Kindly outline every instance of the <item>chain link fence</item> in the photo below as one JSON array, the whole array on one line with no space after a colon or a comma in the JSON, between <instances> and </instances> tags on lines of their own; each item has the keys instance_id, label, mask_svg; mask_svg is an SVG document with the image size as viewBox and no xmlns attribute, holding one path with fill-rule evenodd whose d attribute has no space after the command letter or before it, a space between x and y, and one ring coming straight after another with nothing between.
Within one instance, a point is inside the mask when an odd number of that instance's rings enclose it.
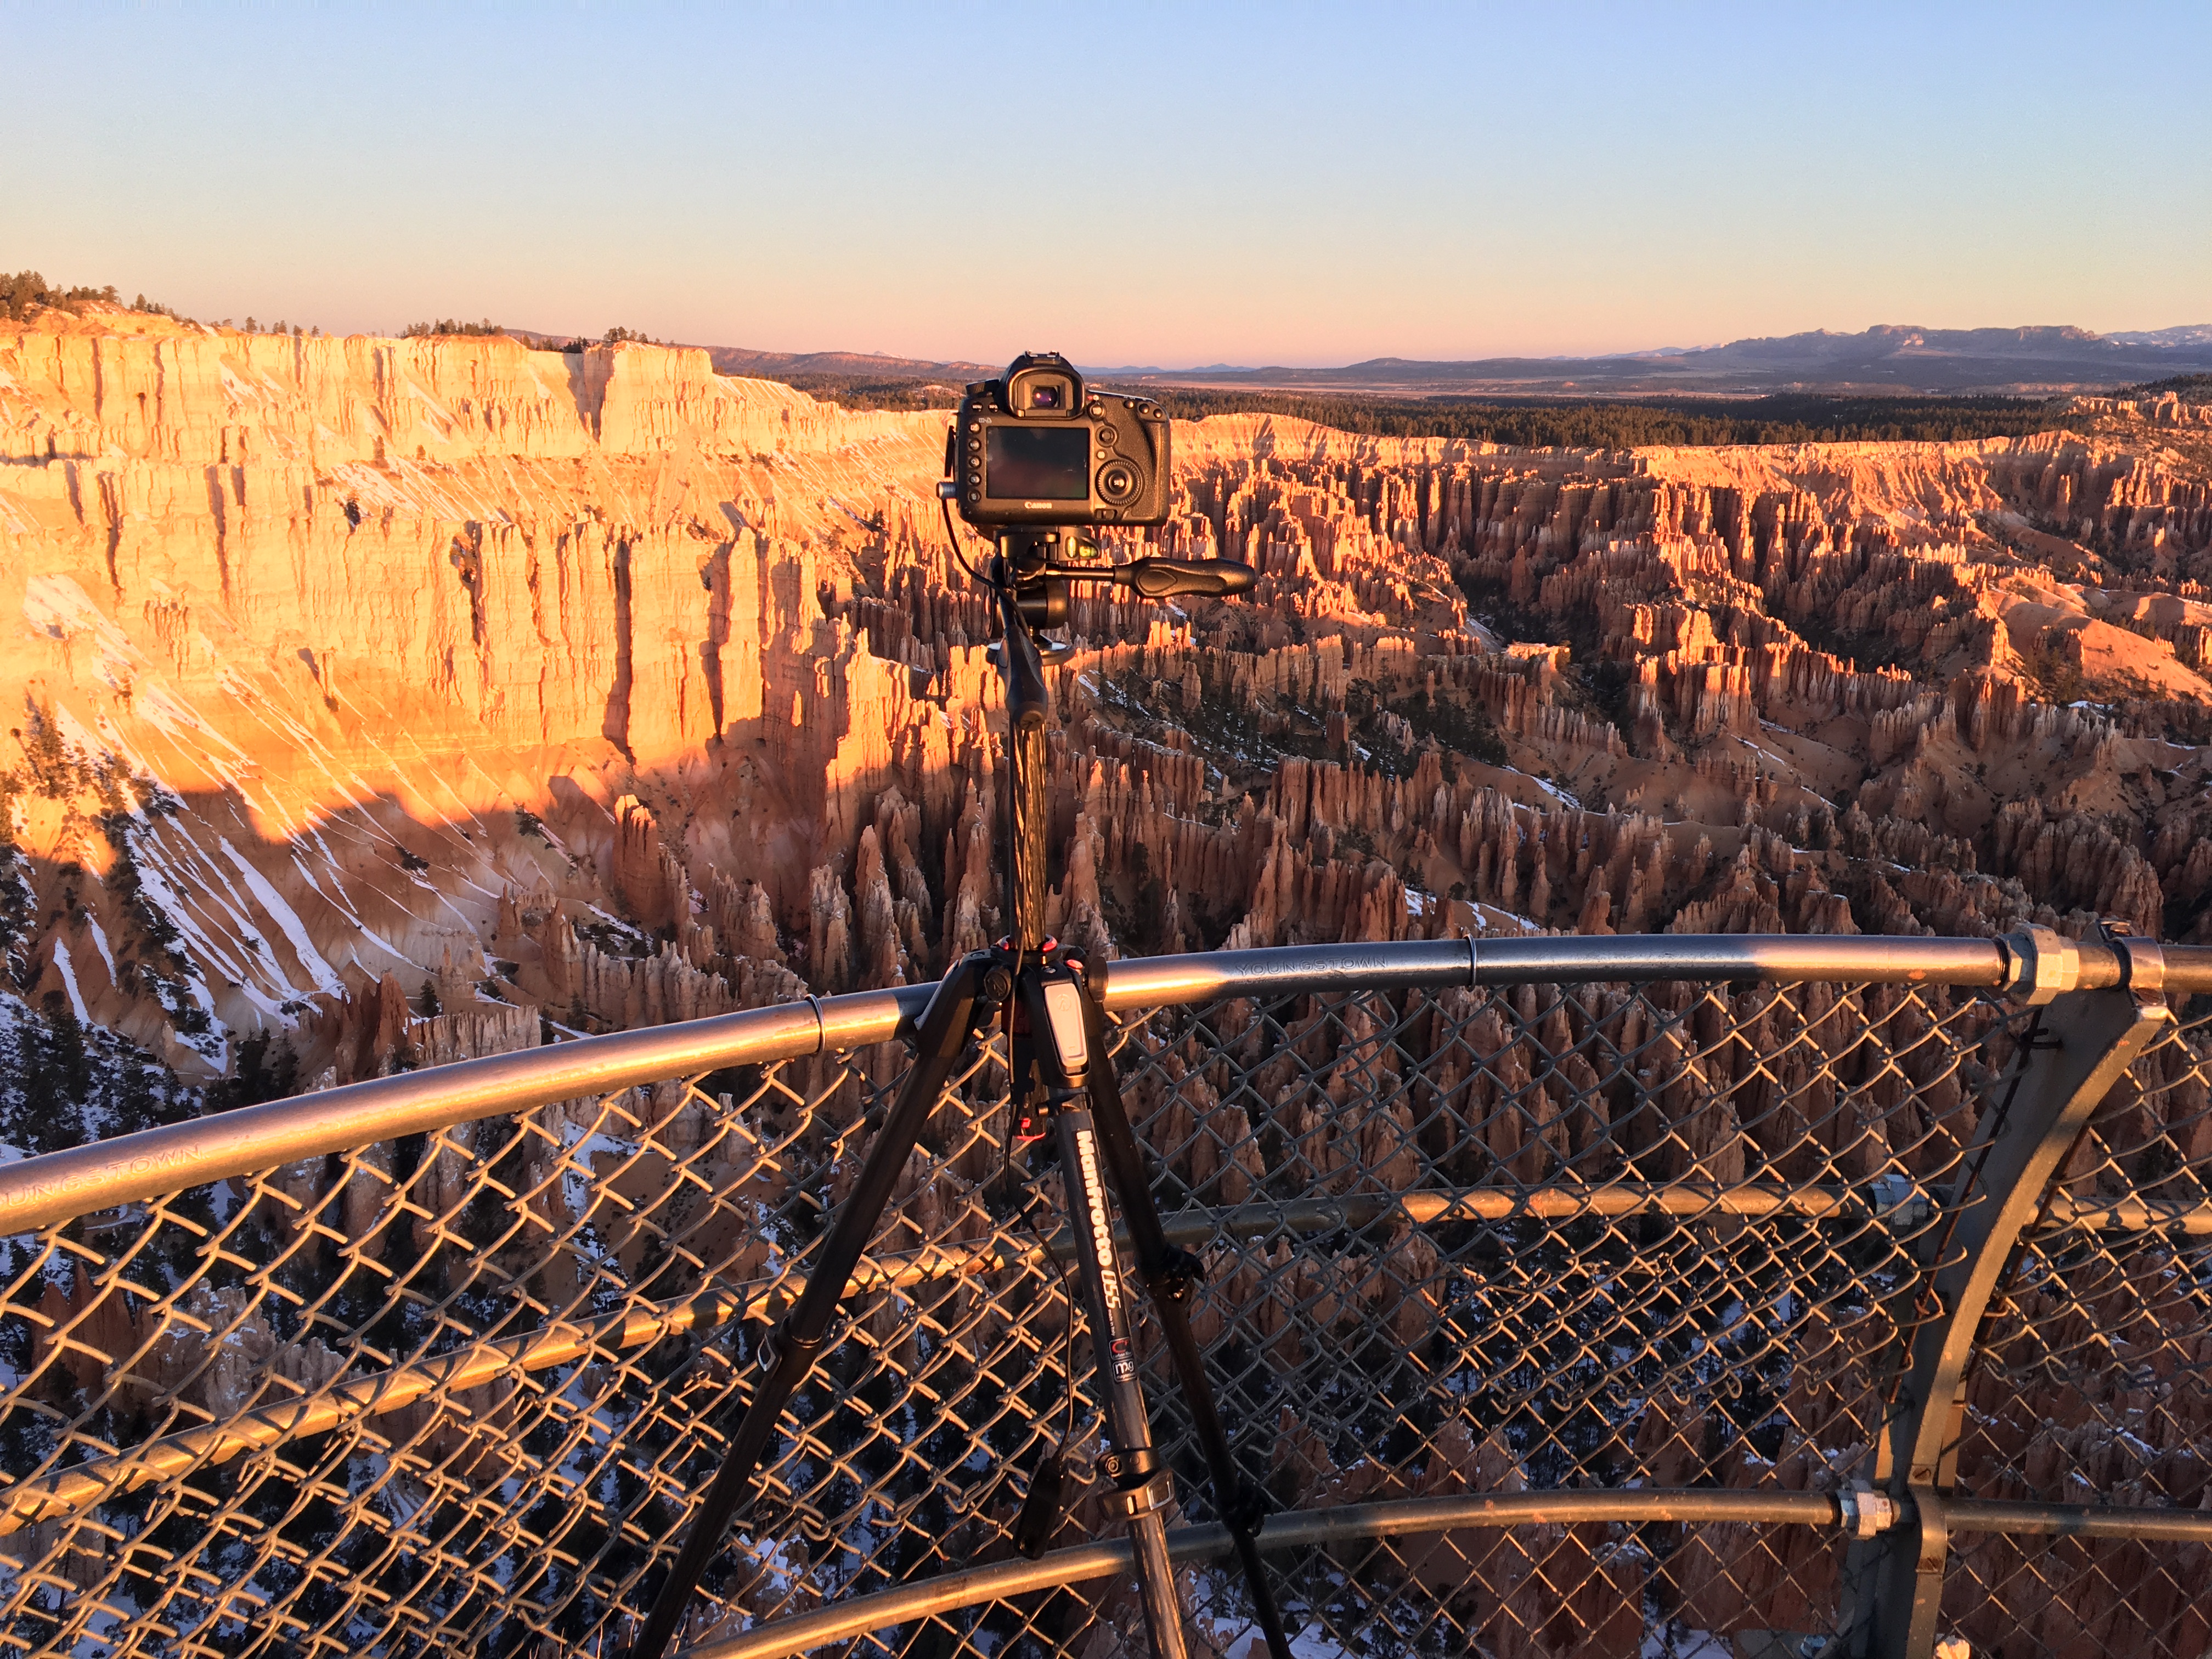
<instances>
[{"instance_id":1,"label":"chain link fence","mask_svg":"<svg viewBox=\"0 0 2212 1659\"><path fill-rule=\"evenodd\" d=\"M1304 1659L1339 1655L1804 1656L1849 1617L1847 1497L1902 1397L1914 1326L1943 1316L1926 1291L1983 1103L2019 1060L2029 1012L1982 992L1936 985L1588 981L1483 988L1292 990L1123 1013L1115 1064L1174 1238L1209 1263L1193 1316L1241 1457L1279 1505L1262 1540ZM890 1043L837 1055L805 1054L447 1126L70 1217L9 1239L0 1311L0 1638L18 1653L111 1656L619 1653L652 1598L743 1404L765 1323L791 1304L903 1062ZM1000 1054L974 1046L908 1165L823 1361L790 1407L757 1491L696 1597L682 1640L703 1656L815 1650L922 1659L1144 1652L1133 1589L1093 1487L1078 1497L1046 1564L1020 1561L1010 1530L1036 1458L1090 1425L1090 1359L1046 1154L1010 1152ZM2139 1057L2052 1188L1973 1370L1959 1491L1976 1497L2197 1510L2207 1502L2209 1021L2195 1019ZM1945 1620L1991 1654L2200 1653L2203 1547L1989 1534L1958 1540ZM1181 1492L1180 1577L1195 1651L1241 1659L1262 1652L1212 1519L1188 1415L1157 1351L1144 1379ZM950 1600L928 1589L958 1571L981 1587Z\"/></svg>"},{"instance_id":2,"label":"chain link fence","mask_svg":"<svg viewBox=\"0 0 2212 1659\"><path fill-rule=\"evenodd\" d=\"M2067 1504L2111 1504L2188 1511L2212 1510L2212 1018L2199 1006L2138 1058L2104 1101L2054 1183L1983 1335L1960 1454L1960 1488L1978 1497ZM2212 1650L2212 1610L2203 1596L2212 1558L2205 1545L1990 1534L1971 1540L1945 1590L1948 1620L1984 1651L2019 1656L2102 1653L2197 1659Z\"/></svg>"}]
</instances>

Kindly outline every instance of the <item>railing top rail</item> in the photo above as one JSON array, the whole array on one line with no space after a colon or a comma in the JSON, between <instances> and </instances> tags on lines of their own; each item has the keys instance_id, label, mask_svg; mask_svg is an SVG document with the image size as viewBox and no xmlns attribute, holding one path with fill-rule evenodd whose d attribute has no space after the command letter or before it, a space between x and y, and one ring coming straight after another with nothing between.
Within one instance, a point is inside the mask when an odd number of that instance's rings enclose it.
<instances>
[{"instance_id":1,"label":"railing top rail","mask_svg":"<svg viewBox=\"0 0 2212 1659\"><path fill-rule=\"evenodd\" d=\"M924 984L775 1006L451 1064L213 1115L0 1166L0 1232L21 1232L116 1206L373 1143L672 1078L868 1047L908 1036L935 988ZM1486 938L1307 945L1127 960L1110 964L1103 989L1109 1009L1147 1008L1231 998L1551 982L1666 981L1895 983L1999 989L2024 982L2020 945L1999 939L1730 934ZM2152 963L2172 992L2212 991L2212 948L2131 945L2132 949L2067 941L2066 988L2099 988L2146 976Z\"/></svg>"}]
</instances>

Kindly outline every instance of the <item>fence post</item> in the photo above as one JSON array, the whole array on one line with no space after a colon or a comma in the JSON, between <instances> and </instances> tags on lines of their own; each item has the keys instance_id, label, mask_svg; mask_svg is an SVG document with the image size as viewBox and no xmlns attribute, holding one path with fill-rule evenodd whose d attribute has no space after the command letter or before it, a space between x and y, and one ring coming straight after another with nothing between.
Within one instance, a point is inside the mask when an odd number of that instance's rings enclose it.
<instances>
[{"instance_id":1,"label":"fence post","mask_svg":"<svg viewBox=\"0 0 2212 1659\"><path fill-rule=\"evenodd\" d=\"M1851 1546L1846 1559L1843 1650L1869 1659L1929 1659L1935 1650L1949 1541L1945 1503L1955 1481L1967 1370L1990 1301L2005 1276L2021 1233L2040 1211L2048 1188L2112 1084L2172 1018L2158 988L2154 954L2142 951L2134 986L2030 998L2051 1002L1981 1119L1940 1221L1922 1237L1923 1273L1905 1303L1911 1349L1898 1358L1905 1371L1873 1452L1873 1486L1900 1501L1902 1519L1880 1538ZM2039 955L2048 958L2060 942L2051 936Z\"/></svg>"}]
</instances>

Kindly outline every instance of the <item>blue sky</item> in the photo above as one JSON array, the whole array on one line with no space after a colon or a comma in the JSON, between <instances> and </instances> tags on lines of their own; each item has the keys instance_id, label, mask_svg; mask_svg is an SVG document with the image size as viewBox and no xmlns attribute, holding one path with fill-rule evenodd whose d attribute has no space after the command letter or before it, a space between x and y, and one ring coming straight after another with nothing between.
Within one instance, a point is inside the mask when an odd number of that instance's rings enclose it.
<instances>
[{"instance_id":1,"label":"blue sky","mask_svg":"<svg viewBox=\"0 0 2212 1659\"><path fill-rule=\"evenodd\" d=\"M2106 331L2212 322L2212 7L1143 5L347 7L22 5L0 3L0 266L148 294L193 314L382 331L442 314L595 333L618 324L684 341L1000 361L1034 344L1097 362L1288 362L1617 350L1893 321L1952 327L2067 322Z\"/></svg>"}]
</instances>

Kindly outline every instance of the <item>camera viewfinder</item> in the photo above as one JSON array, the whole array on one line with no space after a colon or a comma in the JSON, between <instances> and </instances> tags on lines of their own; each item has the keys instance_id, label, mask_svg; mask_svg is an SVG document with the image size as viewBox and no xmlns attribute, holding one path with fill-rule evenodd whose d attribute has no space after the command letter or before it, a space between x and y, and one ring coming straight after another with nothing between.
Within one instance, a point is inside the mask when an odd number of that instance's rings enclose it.
<instances>
[{"instance_id":1,"label":"camera viewfinder","mask_svg":"<svg viewBox=\"0 0 2212 1659\"><path fill-rule=\"evenodd\" d=\"M1069 379L1060 375L1033 373L1018 379L1012 388L1012 411L1018 416L1025 413L1040 412L1062 413L1071 409L1074 402L1074 386Z\"/></svg>"}]
</instances>

